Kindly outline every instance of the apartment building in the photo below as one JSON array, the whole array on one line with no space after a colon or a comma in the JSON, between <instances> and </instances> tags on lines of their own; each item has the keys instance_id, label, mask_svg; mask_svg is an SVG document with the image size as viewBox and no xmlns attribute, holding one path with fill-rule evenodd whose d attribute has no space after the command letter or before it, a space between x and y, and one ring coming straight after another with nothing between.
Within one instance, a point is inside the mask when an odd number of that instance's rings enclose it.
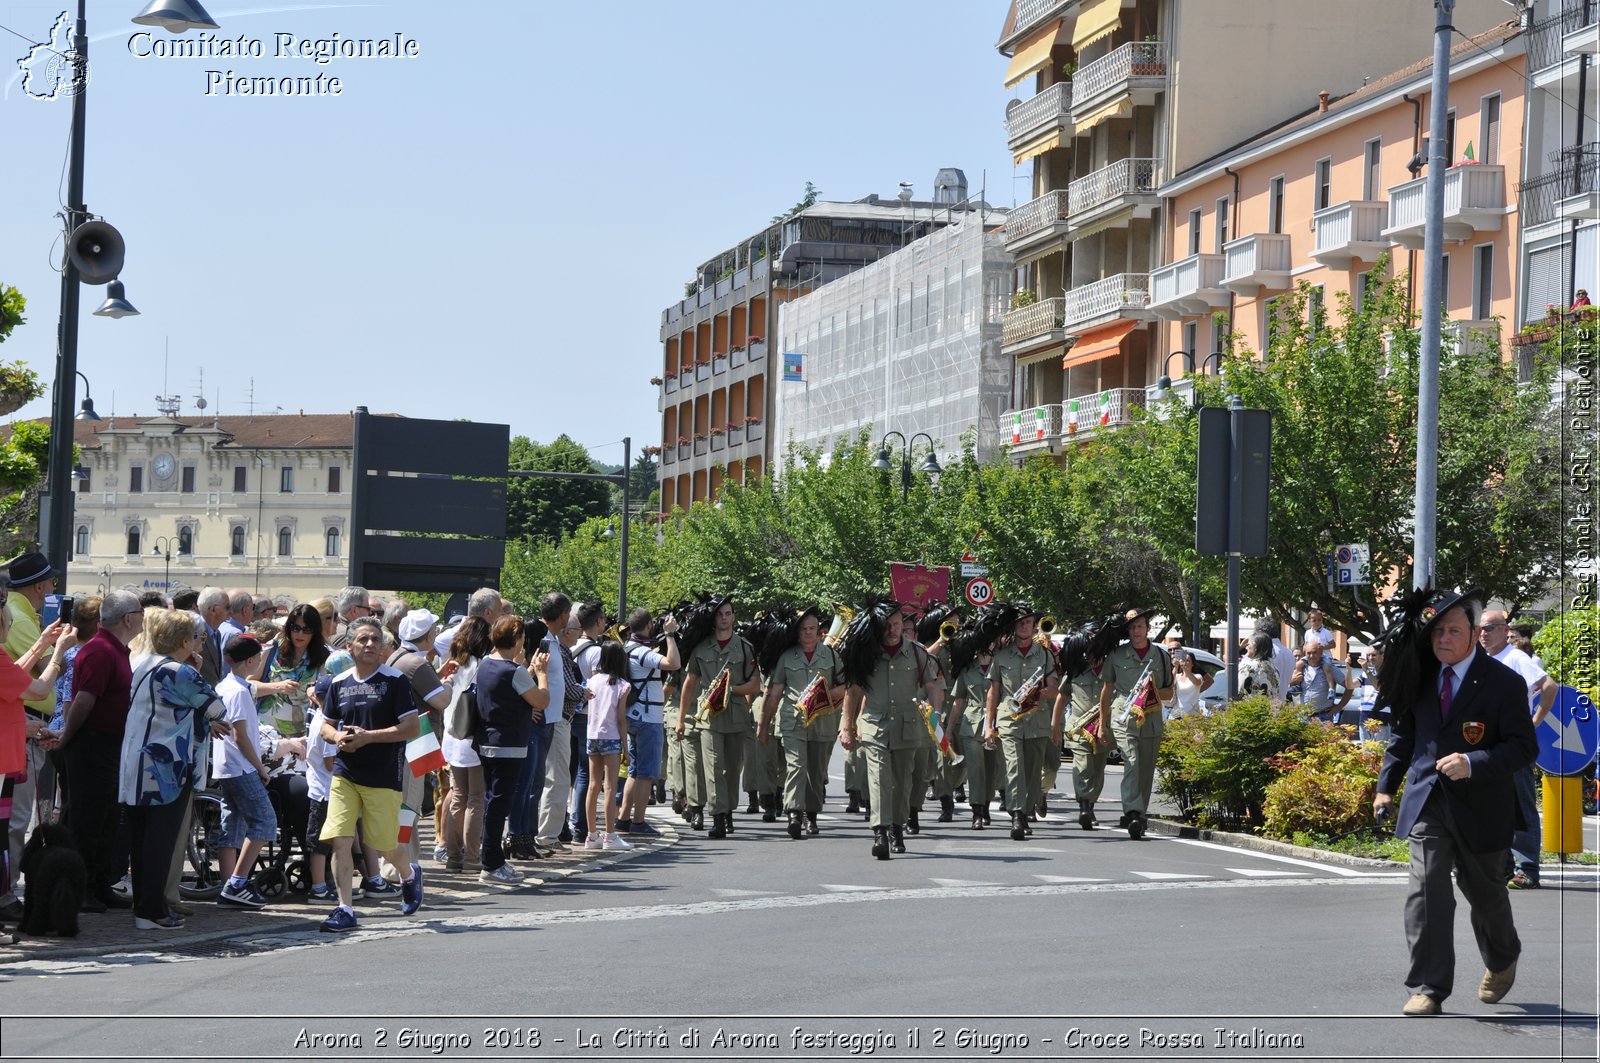
<instances>
[{"instance_id":1,"label":"apartment building","mask_svg":"<svg viewBox=\"0 0 1600 1063\"><path fill-rule=\"evenodd\" d=\"M1064 441L1126 422L1160 374L1164 343L1157 315L1150 309L1151 273L1168 261L1173 227L1161 190L1173 176L1303 110L1321 89L1339 97L1413 60L1429 49L1434 19L1432 5L1373 0L1273 0L1012 0L997 48L1010 60L1004 83L1026 94L1007 104L1007 136L1017 166L1030 162L1033 198L1008 216L1005 244L1018 261L1018 291L1002 325L1004 350L1017 367L1010 421L1017 458L1036 451L1059 452ZM1476 33L1499 22L1506 10L1499 0L1459 0L1455 25Z\"/></svg>"},{"instance_id":2,"label":"apartment building","mask_svg":"<svg viewBox=\"0 0 1600 1063\"><path fill-rule=\"evenodd\" d=\"M899 197L883 200L874 194L853 202L820 202L775 223L699 265L681 300L663 310L660 337L663 347L662 373L651 381L659 388L662 437L658 469L662 514L717 497L726 479L743 483L760 477L778 452L769 429L775 415L773 383L781 377L781 352L771 340L778 325L777 307L849 274L985 207L969 200L961 170L940 169L931 200L914 200L910 184L903 185Z\"/></svg>"},{"instance_id":3,"label":"apartment building","mask_svg":"<svg viewBox=\"0 0 1600 1063\"><path fill-rule=\"evenodd\" d=\"M73 422L81 461L75 476L72 552L68 565L69 586L163 591L211 584L308 599L335 591L347 582L346 545L350 529L354 422L352 414L297 414L187 418L174 414Z\"/></svg>"},{"instance_id":4,"label":"apartment building","mask_svg":"<svg viewBox=\"0 0 1600 1063\"><path fill-rule=\"evenodd\" d=\"M1010 399L1012 366L1001 350L1000 320L1011 294L1013 263L1003 241L1004 212L975 214L923 237L861 269L783 305L779 311L779 345L795 366L775 388L778 394L775 437L782 445L828 449L870 425L878 435L897 430L908 440L926 432L931 448L946 458L960 454L963 436L971 430L980 460L998 454L1001 414Z\"/></svg>"},{"instance_id":5,"label":"apartment building","mask_svg":"<svg viewBox=\"0 0 1600 1063\"><path fill-rule=\"evenodd\" d=\"M1337 98L1322 93L1307 112L1177 175L1162 188L1171 220L1170 261L1151 272L1148 310L1160 320L1158 349L1172 378L1206 367L1211 354L1221 353L1230 329L1243 350L1265 351L1273 328L1277 299L1294 287L1308 284L1310 314L1331 313L1343 295L1359 306L1375 261L1388 254L1393 272L1409 271L1419 300L1425 217L1424 139L1441 135L1450 164L1445 176L1443 292L1450 341L1460 342L1479 332L1496 333L1515 318L1519 221L1514 192L1524 152L1525 38L1513 20L1456 44L1451 53L1448 123L1441 132L1430 129L1432 63L1431 56Z\"/></svg>"}]
</instances>

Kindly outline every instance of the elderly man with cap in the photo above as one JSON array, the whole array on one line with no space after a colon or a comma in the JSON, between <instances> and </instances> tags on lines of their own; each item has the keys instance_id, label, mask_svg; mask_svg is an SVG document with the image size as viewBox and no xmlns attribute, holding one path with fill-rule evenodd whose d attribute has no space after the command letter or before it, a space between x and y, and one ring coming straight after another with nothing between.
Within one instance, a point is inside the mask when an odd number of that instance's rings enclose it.
<instances>
[{"instance_id":1,"label":"elderly man with cap","mask_svg":"<svg viewBox=\"0 0 1600 1063\"><path fill-rule=\"evenodd\" d=\"M1059 674L1054 650L1035 639L1037 612L1024 602L1011 606L1011 641L996 651L989 669L989 686L986 697L986 741L998 740L1003 745L1006 775L1007 805L1012 819L1011 838L1021 842L1029 833L1029 814L1041 804L1046 757L1052 734L1060 734L1060 708L1055 706Z\"/></svg>"},{"instance_id":2,"label":"elderly man with cap","mask_svg":"<svg viewBox=\"0 0 1600 1063\"><path fill-rule=\"evenodd\" d=\"M4 565L11 589L6 604L11 623L4 647L13 660L21 660L41 635L40 611L57 582L52 566L43 553L29 552L12 559ZM23 845L35 811L38 776L46 761L46 753L37 740L30 737L27 744L26 779L15 783L8 826L9 867L18 868ZM24 703L30 725L49 721L54 711L54 697L49 695ZM0 918L20 918L20 902L13 896L0 897ZM30 726L30 733L38 728Z\"/></svg>"},{"instance_id":3,"label":"elderly man with cap","mask_svg":"<svg viewBox=\"0 0 1600 1063\"><path fill-rule=\"evenodd\" d=\"M1143 836L1148 806L1154 786L1156 756L1164 730L1164 719L1160 702L1173 696L1174 674L1167 650L1149 641L1149 618L1155 610L1127 609L1117 621L1112 640L1125 636L1129 640L1108 651L1101 671L1100 718L1109 717L1124 759L1121 793L1123 816L1120 823L1135 841Z\"/></svg>"},{"instance_id":4,"label":"elderly man with cap","mask_svg":"<svg viewBox=\"0 0 1600 1063\"><path fill-rule=\"evenodd\" d=\"M1539 750L1529 709L1527 681L1477 646L1482 592L1418 591L1409 594L1383 638L1384 660L1379 679L1380 698L1393 709L1393 736L1377 781L1373 813L1381 820L1393 810L1393 796L1404 778L1404 790L1395 823L1395 836L1410 841L1410 878L1403 919L1411 961L1406 983L1411 995L1401 1012L1408 1016L1437 1016L1453 987L1455 961L1454 894L1451 875L1470 905L1472 930L1486 969L1477 992L1481 1003L1497 1004L1513 986L1521 945L1514 924L1503 868L1519 817L1514 778L1534 761Z\"/></svg>"},{"instance_id":5,"label":"elderly man with cap","mask_svg":"<svg viewBox=\"0 0 1600 1063\"><path fill-rule=\"evenodd\" d=\"M455 661L446 662L437 672L428 659L439 629L439 618L424 608L406 612L398 624L399 647L390 654L386 663L404 675L409 682L418 707L428 713L430 726L436 735L444 734L441 714L449 706L450 690L446 683L455 670ZM402 776L402 804L420 812L426 783L407 769ZM419 844L418 834L413 832L411 839L402 845L411 863L418 862ZM393 881L405 878L406 869L385 867L385 875Z\"/></svg>"}]
</instances>

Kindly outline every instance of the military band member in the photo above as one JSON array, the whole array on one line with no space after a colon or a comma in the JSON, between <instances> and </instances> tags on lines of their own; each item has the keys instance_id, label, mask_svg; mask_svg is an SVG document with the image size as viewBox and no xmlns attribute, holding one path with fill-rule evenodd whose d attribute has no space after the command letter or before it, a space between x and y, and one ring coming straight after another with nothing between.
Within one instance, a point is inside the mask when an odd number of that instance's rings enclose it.
<instances>
[{"instance_id":1,"label":"military band member","mask_svg":"<svg viewBox=\"0 0 1600 1063\"><path fill-rule=\"evenodd\" d=\"M803 612L789 627L785 645L769 673L757 731L760 746L780 745L785 761L783 796L788 835L793 839L819 834L817 815L821 810L833 748L839 732L839 707L847 694L839 660L833 649L821 642L820 612L814 607ZM807 724L801 698L809 699L811 720ZM775 719L782 743L770 742Z\"/></svg>"},{"instance_id":2,"label":"military band member","mask_svg":"<svg viewBox=\"0 0 1600 1063\"><path fill-rule=\"evenodd\" d=\"M733 829L732 814L736 805L747 731L753 726L748 699L760 692L760 678L753 649L734 629L734 608L727 597L715 599L714 627L711 636L701 640L692 652L686 667L680 698L679 732L686 731L685 714L697 712L700 694L715 694L719 676L726 670L728 678L721 711L707 711L698 722L700 766L713 823L707 837L723 838Z\"/></svg>"},{"instance_id":3,"label":"military band member","mask_svg":"<svg viewBox=\"0 0 1600 1063\"><path fill-rule=\"evenodd\" d=\"M921 705L925 700L937 710L942 708L943 690L935 664L922 647L906 636L901 605L887 600L861 609L841 642L840 655L848 685L839 737L846 750L860 746L865 750L874 840L871 853L878 859L889 859L890 850L905 852L903 823L909 818L915 774L927 728Z\"/></svg>"},{"instance_id":4,"label":"military band member","mask_svg":"<svg viewBox=\"0 0 1600 1063\"><path fill-rule=\"evenodd\" d=\"M957 737L957 748L962 755L973 831L989 826L991 797L1000 774L1000 759L997 746L985 741L990 666L994 648L991 632L982 626L985 613L980 613L978 618L964 626L949 642L950 666L956 677L950 689L949 716Z\"/></svg>"},{"instance_id":5,"label":"military band member","mask_svg":"<svg viewBox=\"0 0 1600 1063\"><path fill-rule=\"evenodd\" d=\"M950 705L951 693L956 677L953 671L947 634L958 628L954 610L942 601L929 604L923 616L917 623L918 641L927 648L937 667L944 687L946 705ZM966 773L964 758L959 756L945 757L930 736L926 768L930 791L940 806L937 822L954 822L954 792L964 781ZM946 727L952 749L959 753L956 723L947 720ZM916 817L921 790L918 801L914 801L911 833L917 833L919 828Z\"/></svg>"},{"instance_id":6,"label":"military band member","mask_svg":"<svg viewBox=\"0 0 1600 1063\"><path fill-rule=\"evenodd\" d=\"M1104 786L1105 767L1112 745L1109 707L1102 711L1099 697L1104 656L1107 648L1102 633L1106 628L1104 622L1092 621L1074 629L1067 634L1058 655L1062 684L1057 699L1057 711L1065 713L1064 736L1072 757L1074 794L1079 812L1078 821L1083 830L1095 830L1098 822L1093 811Z\"/></svg>"},{"instance_id":7,"label":"military band member","mask_svg":"<svg viewBox=\"0 0 1600 1063\"><path fill-rule=\"evenodd\" d=\"M1005 749L1008 804L1012 821L1011 838L1021 842L1029 833L1028 814L1039 805L1047 750L1051 735L1051 712L1039 710L1055 705L1058 672L1054 652L1035 640L1036 613L1028 604L1015 605L1011 643L997 650L989 670L990 683L986 707L986 738L997 738Z\"/></svg>"},{"instance_id":8,"label":"military band member","mask_svg":"<svg viewBox=\"0 0 1600 1063\"><path fill-rule=\"evenodd\" d=\"M1148 621L1154 610L1127 609L1117 626L1129 640L1108 651L1102 670L1100 705L1102 719L1109 713L1114 733L1124 758L1121 792L1124 825L1134 840L1143 837L1149 801L1153 792L1156 756L1165 727L1160 701L1171 698L1174 679L1168 651L1148 641Z\"/></svg>"}]
</instances>

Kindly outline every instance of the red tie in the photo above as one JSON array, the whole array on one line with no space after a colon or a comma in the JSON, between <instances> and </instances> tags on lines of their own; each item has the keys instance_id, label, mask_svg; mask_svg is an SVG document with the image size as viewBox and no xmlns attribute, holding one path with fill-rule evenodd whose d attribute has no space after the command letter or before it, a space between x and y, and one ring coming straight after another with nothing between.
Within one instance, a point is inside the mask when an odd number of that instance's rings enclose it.
<instances>
[{"instance_id":1,"label":"red tie","mask_svg":"<svg viewBox=\"0 0 1600 1063\"><path fill-rule=\"evenodd\" d=\"M1452 699L1453 669L1448 667L1444 671L1443 681L1439 696L1441 719L1447 718L1451 707Z\"/></svg>"}]
</instances>

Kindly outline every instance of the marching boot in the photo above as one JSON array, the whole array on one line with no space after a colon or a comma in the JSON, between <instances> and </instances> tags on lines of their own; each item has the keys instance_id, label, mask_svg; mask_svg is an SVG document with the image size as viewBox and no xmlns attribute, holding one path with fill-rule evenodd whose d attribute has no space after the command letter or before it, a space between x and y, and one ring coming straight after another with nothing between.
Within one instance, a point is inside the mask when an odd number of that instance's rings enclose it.
<instances>
[{"instance_id":1,"label":"marching boot","mask_svg":"<svg viewBox=\"0 0 1600 1063\"><path fill-rule=\"evenodd\" d=\"M904 838L904 831L901 825L895 824L890 828L891 842L891 851L897 854L903 854L907 851Z\"/></svg>"},{"instance_id":2,"label":"marching boot","mask_svg":"<svg viewBox=\"0 0 1600 1063\"><path fill-rule=\"evenodd\" d=\"M890 860L890 844L887 829L882 827L874 827L873 832L873 842L871 850L873 856L880 860Z\"/></svg>"},{"instance_id":3,"label":"marching boot","mask_svg":"<svg viewBox=\"0 0 1600 1063\"><path fill-rule=\"evenodd\" d=\"M865 794L863 794L861 800L863 819L870 822L872 810L870 798Z\"/></svg>"},{"instance_id":4,"label":"marching boot","mask_svg":"<svg viewBox=\"0 0 1600 1063\"><path fill-rule=\"evenodd\" d=\"M845 812L848 814L860 813L860 793L856 790L852 789L847 791L849 799Z\"/></svg>"},{"instance_id":5,"label":"marching boot","mask_svg":"<svg viewBox=\"0 0 1600 1063\"><path fill-rule=\"evenodd\" d=\"M944 823L953 822L954 816L954 798L948 794L939 799L941 811L937 819L938 822Z\"/></svg>"},{"instance_id":6,"label":"marching boot","mask_svg":"<svg viewBox=\"0 0 1600 1063\"><path fill-rule=\"evenodd\" d=\"M651 789L650 804L654 805L666 802L666 791L664 782L660 780L656 780L655 784Z\"/></svg>"},{"instance_id":7,"label":"marching boot","mask_svg":"<svg viewBox=\"0 0 1600 1063\"><path fill-rule=\"evenodd\" d=\"M817 813L807 812L805 814L807 835L811 836L817 836L820 832Z\"/></svg>"},{"instance_id":8,"label":"marching boot","mask_svg":"<svg viewBox=\"0 0 1600 1063\"><path fill-rule=\"evenodd\" d=\"M1145 813L1138 811L1129 812L1127 828L1130 839L1137 840L1142 838L1145 832Z\"/></svg>"},{"instance_id":9,"label":"marching boot","mask_svg":"<svg viewBox=\"0 0 1600 1063\"><path fill-rule=\"evenodd\" d=\"M1125 829L1128 827L1132 813L1127 811L1124 811L1119 818L1118 825L1118 829Z\"/></svg>"},{"instance_id":10,"label":"marching boot","mask_svg":"<svg viewBox=\"0 0 1600 1063\"><path fill-rule=\"evenodd\" d=\"M713 813L713 822L707 836L712 839L722 839L727 837L726 820L731 818L731 813Z\"/></svg>"},{"instance_id":11,"label":"marching boot","mask_svg":"<svg viewBox=\"0 0 1600 1063\"><path fill-rule=\"evenodd\" d=\"M908 812L908 822L907 829L911 835L920 835L919 810L913 809Z\"/></svg>"},{"instance_id":12,"label":"marching boot","mask_svg":"<svg viewBox=\"0 0 1600 1063\"><path fill-rule=\"evenodd\" d=\"M747 791L749 802L748 806L745 810L745 814L749 815L758 814L761 810L759 795L756 791Z\"/></svg>"},{"instance_id":13,"label":"marching boot","mask_svg":"<svg viewBox=\"0 0 1600 1063\"><path fill-rule=\"evenodd\" d=\"M962 785L955 788L953 796L953 800L957 803L968 803L968 798L965 787L966 786Z\"/></svg>"},{"instance_id":14,"label":"marching boot","mask_svg":"<svg viewBox=\"0 0 1600 1063\"><path fill-rule=\"evenodd\" d=\"M1033 831L1031 824L1034 820L1025 814L1022 817L1022 821L1025 837L1032 837Z\"/></svg>"},{"instance_id":15,"label":"marching boot","mask_svg":"<svg viewBox=\"0 0 1600 1063\"><path fill-rule=\"evenodd\" d=\"M683 816L687 807L684 797L681 793L675 793L673 797L671 807L673 812L678 815Z\"/></svg>"},{"instance_id":16,"label":"marching boot","mask_svg":"<svg viewBox=\"0 0 1600 1063\"><path fill-rule=\"evenodd\" d=\"M779 796L771 793L761 795L761 802L763 810L763 822L771 823L777 821L779 808Z\"/></svg>"},{"instance_id":17,"label":"marching boot","mask_svg":"<svg viewBox=\"0 0 1600 1063\"><path fill-rule=\"evenodd\" d=\"M1012 823L1010 834L1011 839L1015 841L1022 841L1027 837L1026 815L1019 811L1013 811L1011 815Z\"/></svg>"},{"instance_id":18,"label":"marching boot","mask_svg":"<svg viewBox=\"0 0 1600 1063\"><path fill-rule=\"evenodd\" d=\"M723 814L723 821L726 832L730 835L735 832L734 814L731 811Z\"/></svg>"},{"instance_id":19,"label":"marching boot","mask_svg":"<svg viewBox=\"0 0 1600 1063\"><path fill-rule=\"evenodd\" d=\"M686 818L691 828L697 831L704 830L703 806L689 806Z\"/></svg>"},{"instance_id":20,"label":"marching boot","mask_svg":"<svg viewBox=\"0 0 1600 1063\"><path fill-rule=\"evenodd\" d=\"M974 804L971 807L971 830L979 830L983 829L987 822L987 807Z\"/></svg>"},{"instance_id":21,"label":"marching boot","mask_svg":"<svg viewBox=\"0 0 1600 1063\"><path fill-rule=\"evenodd\" d=\"M983 825L986 828L992 825L992 821L991 817L989 804L986 802L979 806L982 814Z\"/></svg>"},{"instance_id":22,"label":"marching boot","mask_svg":"<svg viewBox=\"0 0 1600 1063\"><path fill-rule=\"evenodd\" d=\"M1078 821L1082 830L1091 831L1097 829L1097 821L1094 815L1093 803L1086 800L1079 800L1079 811Z\"/></svg>"},{"instance_id":23,"label":"marching boot","mask_svg":"<svg viewBox=\"0 0 1600 1063\"><path fill-rule=\"evenodd\" d=\"M1039 819L1043 819L1047 818L1049 812L1047 795L1041 795L1037 808L1037 815Z\"/></svg>"},{"instance_id":24,"label":"marching boot","mask_svg":"<svg viewBox=\"0 0 1600 1063\"><path fill-rule=\"evenodd\" d=\"M787 833L793 840L799 840L803 837L804 823L801 812L795 811L789 811L787 815Z\"/></svg>"}]
</instances>

